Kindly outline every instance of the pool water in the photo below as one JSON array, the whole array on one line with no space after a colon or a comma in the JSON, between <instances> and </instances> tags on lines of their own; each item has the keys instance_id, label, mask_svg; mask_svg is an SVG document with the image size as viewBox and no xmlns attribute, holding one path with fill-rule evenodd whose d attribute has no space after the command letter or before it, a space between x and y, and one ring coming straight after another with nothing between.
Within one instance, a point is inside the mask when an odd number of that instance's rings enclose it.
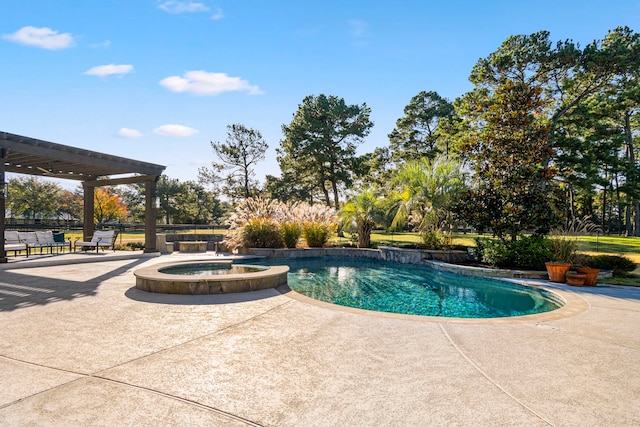
<instances>
[{"instance_id":1,"label":"pool water","mask_svg":"<svg viewBox=\"0 0 640 427\"><path fill-rule=\"evenodd\" d=\"M448 273L443 273L427 267L358 259L328 258L279 259L264 259L249 261L253 265L289 265L288 285L292 290L318 300L350 307L385 312L431 316L471 318L488 318L518 316L553 311L562 305L551 292L498 280L469 277Z\"/></svg>"},{"instance_id":2,"label":"pool water","mask_svg":"<svg viewBox=\"0 0 640 427\"><path fill-rule=\"evenodd\" d=\"M203 263L195 263L178 265L162 268L157 271L167 274L186 275L211 276L220 275L237 274L263 271L267 268L265 267L242 265L238 265L227 263Z\"/></svg>"}]
</instances>

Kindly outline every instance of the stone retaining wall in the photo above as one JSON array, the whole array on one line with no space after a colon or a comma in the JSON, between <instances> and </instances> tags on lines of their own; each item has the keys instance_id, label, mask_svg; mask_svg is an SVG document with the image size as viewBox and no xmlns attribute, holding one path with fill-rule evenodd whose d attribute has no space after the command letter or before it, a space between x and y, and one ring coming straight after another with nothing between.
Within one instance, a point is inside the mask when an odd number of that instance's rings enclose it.
<instances>
[{"instance_id":1,"label":"stone retaining wall","mask_svg":"<svg viewBox=\"0 0 640 427\"><path fill-rule=\"evenodd\" d=\"M424 260L438 260L450 262L460 262L466 260L468 256L466 251L441 251L397 248L393 247L382 246L377 249L337 248L302 248L282 249L260 248L248 248L247 253L253 255L271 258L296 258L319 257L327 256L338 257L363 258L383 260L403 264L424 264Z\"/></svg>"},{"instance_id":2,"label":"stone retaining wall","mask_svg":"<svg viewBox=\"0 0 640 427\"><path fill-rule=\"evenodd\" d=\"M359 258L382 259L378 249L333 248L299 248L283 249L261 248L249 248L245 253L258 256L263 256L269 258L295 258L326 257L342 257Z\"/></svg>"}]
</instances>

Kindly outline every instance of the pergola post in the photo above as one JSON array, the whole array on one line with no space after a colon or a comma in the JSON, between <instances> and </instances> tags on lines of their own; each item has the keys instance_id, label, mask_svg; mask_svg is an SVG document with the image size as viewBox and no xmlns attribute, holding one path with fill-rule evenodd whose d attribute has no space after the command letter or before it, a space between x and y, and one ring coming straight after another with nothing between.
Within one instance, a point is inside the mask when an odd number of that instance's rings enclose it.
<instances>
[{"instance_id":1,"label":"pergola post","mask_svg":"<svg viewBox=\"0 0 640 427\"><path fill-rule=\"evenodd\" d=\"M4 234L5 226L6 197L7 188L7 184L5 181L5 169L6 149L0 149L0 234L2 240L0 242L0 263L4 263L8 262L6 255L5 248Z\"/></svg>"},{"instance_id":2,"label":"pergola post","mask_svg":"<svg viewBox=\"0 0 640 427\"><path fill-rule=\"evenodd\" d=\"M145 246L144 253L154 252L158 252L156 238L157 206L156 208L157 188L157 184L158 176L153 176L152 179L145 181Z\"/></svg>"},{"instance_id":3,"label":"pergola post","mask_svg":"<svg viewBox=\"0 0 640 427\"><path fill-rule=\"evenodd\" d=\"M83 182L84 197L83 222L83 236L82 240L86 240L88 237L93 236L95 230L94 219L94 198L95 188L93 185L89 185L85 182Z\"/></svg>"}]
</instances>

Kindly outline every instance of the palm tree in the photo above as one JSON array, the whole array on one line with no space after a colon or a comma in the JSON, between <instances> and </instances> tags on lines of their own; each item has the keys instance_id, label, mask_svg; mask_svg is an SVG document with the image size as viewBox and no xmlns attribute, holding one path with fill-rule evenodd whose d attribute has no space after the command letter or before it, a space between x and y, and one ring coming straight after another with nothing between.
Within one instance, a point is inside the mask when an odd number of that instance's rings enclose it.
<instances>
[{"instance_id":1,"label":"palm tree","mask_svg":"<svg viewBox=\"0 0 640 427\"><path fill-rule=\"evenodd\" d=\"M418 229L422 231L429 230L436 231L452 225L452 214L450 209L456 195L460 193L465 186L464 177L459 163L444 156L439 156L432 160L426 158L416 161L406 163L395 175L392 179L392 185L396 189L394 196L396 201L395 206L396 213L392 223L392 227L402 226L408 222L412 222L418 225Z\"/></svg>"},{"instance_id":2,"label":"palm tree","mask_svg":"<svg viewBox=\"0 0 640 427\"><path fill-rule=\"evenodd\" d=\"M366 248L370 247L371 233L375 226L382 221L384 212L380 201L372 190L365 190L354 197L345 204L341 210L339 215L351 228L357 230L358 238L358 248Z\"/></svg>"}]
</instances>

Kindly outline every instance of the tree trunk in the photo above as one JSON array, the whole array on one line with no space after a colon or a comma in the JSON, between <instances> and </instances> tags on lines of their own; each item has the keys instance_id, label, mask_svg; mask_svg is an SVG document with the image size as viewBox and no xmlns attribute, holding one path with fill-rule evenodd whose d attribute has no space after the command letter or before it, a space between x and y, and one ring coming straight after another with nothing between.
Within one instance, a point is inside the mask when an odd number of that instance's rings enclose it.
<instances>
[{"instance_id":1,"label":"tree trunk","mask_svg":"<svg viewBox=\"0 0 640 427\"><path fill-rule=\"evenodd\" d=\"M604 234L608 234L608 229L606 219L607 198L607 187L605 186L603 187L602 206L602 224L603 232Z\"/></svg>"},{"instance_id":2,"label":"tree trunk","mask_svg":"<svg viewBox=\"0 0 640 427\"><path fill-rule=\"evenodd\" d=\"M334 206L336 210L339 209L339 196L338 192L337 183L335 180L332 180L331 183L334 196L334 200L335 206Z\"/></svg>"},{"instance_id":3,"label":"tree trunk","mask_svg":"<svg viewBox=\"0 0 640 427\"><path fill-rule=\"evenodd\" d=\"M169 197L167 194L166 199L166 208L165 212L166 224L170 224L170 220L169 205Z\"/></svg>"},{"instance_id":4,"label":"tree trunk","mask_svg":"<svg viewBox=\"0 0 640 427\"><path fill-rule=\"evenodd\" d=\"M321 188L323 192L325 200L325 204L330 207L331 205L329 193L327 189L324 181L322 181L321 184Z\"/></svg>"},{"instance_id":5,"label":"tree trunk","mask_svg":"<svg viewBox=\"0 0 640 427\"><path fill-rule=\"evenodd\" d=\"M570 218L567 218L572 220L576 217L575 204L575 195L574 190L572 185L568 186L569 195L570 207L569 205Z\"/></svg>"},{"instance_id":6,"label":"tree trunk","mask_svg":"<svg viewBox=\"0 0 640 427\"><path fill-rule=\"evenodd\" d=\"M640 202L637 198L630 195L630 190L627 190L626 201L626 215L625 219L626 223L626 232L627 236L633 235L638 236L640 235L640 216ZM624 117L625 121L624 126L625 132L626 158L629 164L632 168L636 168L635 159L635 154L633 144L633 136L630 119L632 115L630 111L626 111ZM630 176L625 176L629 189L636 188L638 184L635 180L635 174L632 180ZM631 222L632 210L635 210L635 223Z\"/></svg>"},{"instance_id":7,"label":"tree trunk","mask_svg":"<svg viewBox=\"0 0 640 427\"><path fill-rule=\"evenodd\" d=\"M618 221L618 235L622 235L622 213L623 209L621 201L620 193L619 178L617 172L614 176L615 187L616 201L618 208L617 216L618 218L617 223Z\"/></svg>"},{"instance_id":8,"label":"tree trunk","mask_svg":"<svg viewBox=\"0 0 640 427\"><path fill-rule=\"evenodd\" d=\"M244 183L245 197L248 198L251 196L249 185L249 174L248 170L245 170L244 177Z\"/></svg>"},{"instance_id":9,"label":"tree trunk","mask_svg":"<svg viewBox=\"0 0 640 427\"><path fill-rule=\"evenodd\" d=\"M631 236L633 232L632 227L631 218L631 214L632 208L631 199L629 194L626 194L625 201L625 236Z\"/></svg>"},{"instance_id":10,"label":"tree trunk","mask_svg":"<svg viewBox=\"0 0 640 427\"><path fill-rule=\"evenodd\" d=\"M633 235L636 236L640 236L640 200L635 200L634 207L635 216L634 227Z\"/></svg>"},{"instance_id":11,"label":"tree trunk","mask_svg":"<svg viewBox=\"0 0 640 427\"><path fill-rule=\"evenodd\" d=\"M370 246L371 235L372 227L368 224L364 223L360 224L358 232L358 248L369 248Z\"/></svg>"}]
</instances>

